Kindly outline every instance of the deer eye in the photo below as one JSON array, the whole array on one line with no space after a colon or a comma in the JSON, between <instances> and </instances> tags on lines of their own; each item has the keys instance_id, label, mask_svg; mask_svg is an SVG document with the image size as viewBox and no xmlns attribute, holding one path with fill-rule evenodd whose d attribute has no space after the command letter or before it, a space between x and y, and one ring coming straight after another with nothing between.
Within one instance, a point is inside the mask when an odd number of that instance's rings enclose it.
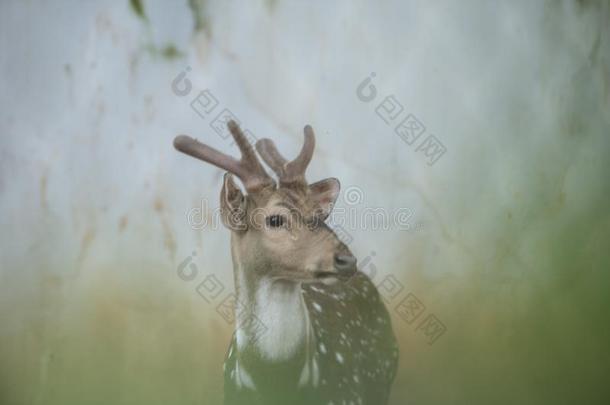
<instances>
[{"instance_id":1,"label":"deer eye","mask_svg":"<svg viewBox=\"0 0 610 405\"><path fill-rule=\"evenodd\" d=\"M285 218L283 216L279 215L272 215L267 217L266 218L266 225L269 227L273 228L277 228L283 226L285 222Z\"/></svg>"}]
</instances>

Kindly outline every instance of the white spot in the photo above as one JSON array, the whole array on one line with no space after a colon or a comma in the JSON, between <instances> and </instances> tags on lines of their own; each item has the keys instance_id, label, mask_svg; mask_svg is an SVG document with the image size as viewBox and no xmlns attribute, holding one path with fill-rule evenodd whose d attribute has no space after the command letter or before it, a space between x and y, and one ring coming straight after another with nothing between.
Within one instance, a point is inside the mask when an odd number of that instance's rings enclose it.
<instances>
[{"instance_id":1,"label":"white spot","mask_svg":"<svg viewBox=\"0 0 610 405\"><path fill-rule=\"evenodd\" d=\"M245 347L247 339L244 332L239 328L237 328L236 333L236 343L239 349L243 349Z\"/></svg>"},{"instance_id":2,"label":"white spot","mask_svg":"<svg viewBox=\"0 0 610 405\"><path fill-rule=\"evenodd\" d=\"M328 353L327 352L325 345L322 343L320 343L319 346L320 352L324 354Z\"/></svg>"},{"instance_id":3,"label":"white spot","mask_svg":"<svg viewBox=\"0 0 610 405\"><path fill-rule=\"evenodd\" d=\"M344 360L343 356L340 354L342 353L336 352L336 357L337 361L341 364L343 364Z\"/></svg>"},{"instance_id":4,"label":"white spot","mask_svg":"<svg viewBox=\"0 0 610 405\"><path fill-rule=\"evenodd\" d=\"M298 384L299 388L304 386L309 382L310 376L309 363L306 361L302 370Z\"/></svg>"},{"instance_id":5,"label":"white spot","mask_svg":"<svg viewBox=\"0 0 610 405\"><path fill-rule=\"evenodd\" d=\"M236 375L236 379L237 387L241 389L242 385L248 388L255 389L255 386L250 375L248 373L242 366L240 369L239 364L237 360L235 365Z\"/></svg>"},{"instance_id":6,"label":"white spot","mask_svg":"<svg viewBox=\"0 0 610 405\"><path fill-rule=\"evenodd\" d=\"M317 312L322 312L322 308L321 307L318 303L314 302L312 304L314 308Z\"/></svg>"},{"instance_id":7,"label":"white spot","mask_svg":"<svg viewBox=\"0 0 610 405\"><path fill-rule=\"evenodd\" d=\"M319 370L317 362L317 360L314 356L312 364L313 373L312 371L313 377L313 386L316 387L318 386L319 380Z\"/></svg>"}]
</instances>

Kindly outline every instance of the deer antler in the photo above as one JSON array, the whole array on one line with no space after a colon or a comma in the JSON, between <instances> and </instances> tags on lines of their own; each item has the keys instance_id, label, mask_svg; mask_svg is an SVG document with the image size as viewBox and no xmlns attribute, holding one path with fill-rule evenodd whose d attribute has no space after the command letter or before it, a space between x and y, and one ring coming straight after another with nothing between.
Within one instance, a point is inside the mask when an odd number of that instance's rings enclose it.
<instances>
[{"instance_id":1,"label":"deer antler","mask_svg":"<svg viewBox=\"0 0 610 405\"><path fill-rule=\"evenodd\" d=\"M241 159L238 160L196 140L186 135L178 135L174 140L174 146L177 150L228 171L239 177L248 192L255 192L267 186L274 186L275 182L267 173L259 161L253 148L236 123L230 120L227 125L241 152Z\"/></svg>"},{"instance_id":2,"label":"deer antler","mask_svg":"<svg viewBox=\"0 0 610 405\"><path fill-rule=\"evenodd\" d=\"M304 144L298 156L293 160L289 162L280 154L272 140L266 138L259 140L256 144L256 148L263 159L279 177L280 184L286 185L296 183L307 184L305 177L305 172L312 157L315 145L315 136L312 127L308 125L304 129Z\"/></svg>"}]
</instances>

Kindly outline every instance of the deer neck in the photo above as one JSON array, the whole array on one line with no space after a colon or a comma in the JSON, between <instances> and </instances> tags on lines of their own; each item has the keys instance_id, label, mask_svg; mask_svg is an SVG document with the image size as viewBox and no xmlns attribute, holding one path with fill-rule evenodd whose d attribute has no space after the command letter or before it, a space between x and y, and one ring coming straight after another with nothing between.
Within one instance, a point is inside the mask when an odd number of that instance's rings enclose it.
<instances>
[{"instance_id":1,"label":"deer neck","mask_svg":"<svg viewBox=\"0 0 610 405\"><path fill-rule=\"evenodd\" d=\"M259 275L265 273L252 268L240 260L238 250L232 240L232 251L237 304L236 317L236 340L238 352L253 354L266 362L274 363L292 360L306 352L312 337L307 308L302 295L301 283L296 282L270 279Z\"/></svg>"}]
</instances>

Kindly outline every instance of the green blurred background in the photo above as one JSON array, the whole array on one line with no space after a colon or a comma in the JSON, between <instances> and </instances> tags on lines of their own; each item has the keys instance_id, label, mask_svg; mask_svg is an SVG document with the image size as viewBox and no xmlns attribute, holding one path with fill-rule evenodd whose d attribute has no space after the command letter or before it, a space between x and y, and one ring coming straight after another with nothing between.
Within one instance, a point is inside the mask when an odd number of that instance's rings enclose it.
<instances>
[{"instance_id":1,"label":"green blurred background","mask_svg":"<svg viewBox=\"0 0 610 405\"><path fill-rule=\"evenodd\" d=\"M216 308L233 289L228 231L212 224L220 188L221 171L179 155L170 145L175 134L189 133L226 152L237 153L235 145L212 130L214 115L227 107L256 137L272 137L289 156L299 149L303 124L313 124L318 141L309 179L337 176L352 196L342 195L337 205L360 214L368 208L410 211L409 226L376 229L347 219L343 224L357 258L371 257L379 282L392 275L403 289L388 301L401 351L399 372L393 387L391 404L606 404L610 399L610 324L608 314L610 299L610 13L607 1L400 2L190 1L45 2L32 0L0 2L0 222L0 404L219 404L222 399L222 362L233 329ZM377 106L390 94L442 142L447 152L434 164L404 141L376 113ZM427 309L447 327L431 346L416 324L406 323L395 309L409 292L417 296ZM189 103L206 88L219 103L213 115L201 117ZM377 98L369 103L357 98L356 87L373 72ZM196 289L211 274L223 288L218 297L206 301ZM193 281L180 279L176 268L190 256L197 269ZM171 82L184 71L193 88L187 95L177 95Z\"/></svg>"}]
</instances>

